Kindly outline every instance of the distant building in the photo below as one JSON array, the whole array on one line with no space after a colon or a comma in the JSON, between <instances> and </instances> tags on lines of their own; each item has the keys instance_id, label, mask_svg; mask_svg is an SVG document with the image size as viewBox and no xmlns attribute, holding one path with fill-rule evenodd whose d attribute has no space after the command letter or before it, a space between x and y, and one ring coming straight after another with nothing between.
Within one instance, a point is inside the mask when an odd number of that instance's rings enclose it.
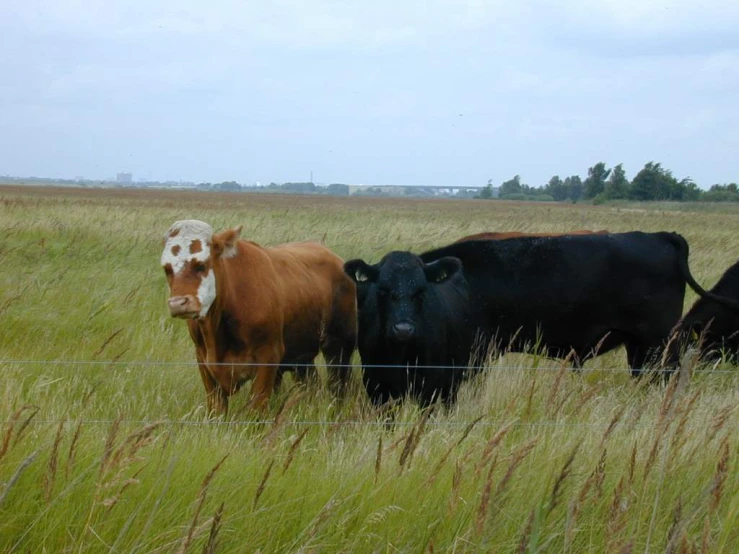
<instances>
[{"instance_id":1,"label":"distant building","mask_svg":"<svg viewBox=\"0 0 739 554\"><path fill-rule=\"evenodd\" d=\"M133 178L132 173L128 172L121 172L116 174L116 183L123 185L131 185L133 182Z\"/></svg>"}]
</instances>

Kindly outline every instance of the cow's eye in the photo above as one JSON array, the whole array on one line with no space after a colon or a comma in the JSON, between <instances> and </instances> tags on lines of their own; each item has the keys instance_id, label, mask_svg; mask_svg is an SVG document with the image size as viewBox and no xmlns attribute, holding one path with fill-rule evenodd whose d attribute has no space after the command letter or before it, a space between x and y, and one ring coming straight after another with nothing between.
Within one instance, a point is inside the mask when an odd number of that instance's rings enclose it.
<instances>
[{"instance_id":1,"label":"cow's eye","mask_svg":"<svg viewBox=\"0 0 739 554\"><path fill-rule=\"evenodd\" d=\"M199 273L205 272L206 268L205 264L200 263L195 266L195 270L198 274Z\"/></svg>"},{"instance_id":2,"label":"cow's eye","mask_svg":"<svg viewBox=\"0 0 739 554\"><path fill-rule=\"evenodd\" d=\"M171 276L173 273L173 271L171 265L168 264L164 266L164 271L167 276Z\"/></svg>"}]
</instances>

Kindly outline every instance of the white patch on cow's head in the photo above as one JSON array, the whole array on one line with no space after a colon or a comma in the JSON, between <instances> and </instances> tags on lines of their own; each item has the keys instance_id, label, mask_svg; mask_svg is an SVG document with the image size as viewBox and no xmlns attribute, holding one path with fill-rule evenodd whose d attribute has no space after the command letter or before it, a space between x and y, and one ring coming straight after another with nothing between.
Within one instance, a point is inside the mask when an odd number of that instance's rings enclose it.
<instances>
[{"instance_id":1,"label":"white patch on cow's head","mask_svg":"<svg viewBox=\"0 0 739 554\"><path fill-rule=\"evenodd\" d=\"M207 261L210 256L210 244L213 234L212 228L206 223L196 220L182 220L174 223L165 235L165 243L161 258L161 266L170 265L175 276L180 272L187 262L192 260L202 262ZM190 248L198 240L200 244L200 251L192 253Z\"/></svg>"},{"instance_id":2,"label":"white patch on cow's head","mask_svg":"<svg viewBox=\"0 0 739 554\"><path fill-rule=\"evenodd\" d=\"M199 313L199 317L204 317L208 312L209 309L216 297L216 281L213 269L210 269L207 274L202 277L201 282L198 288L197 295L201 305L201 309Z\"/></svg>"},{"instance_id":3,"label":"white patch on cow's head","mask_svg":"<svg viewBox=\"0 0 739 554\"><path fill-rule=\"evenodd\" d=\"M165 244L161 257L161 265L165 267L169 265L175 278L189 262L207 262L211 255L211 242L213 235L213 230L211 226L204 222L196 220L182 220L174 223L167 232L164 239ZM216 294L215 276L212 268L202 276L197 295L201 305L200 316L204 316L214 301Z\"/></svg>"}]
</instances>

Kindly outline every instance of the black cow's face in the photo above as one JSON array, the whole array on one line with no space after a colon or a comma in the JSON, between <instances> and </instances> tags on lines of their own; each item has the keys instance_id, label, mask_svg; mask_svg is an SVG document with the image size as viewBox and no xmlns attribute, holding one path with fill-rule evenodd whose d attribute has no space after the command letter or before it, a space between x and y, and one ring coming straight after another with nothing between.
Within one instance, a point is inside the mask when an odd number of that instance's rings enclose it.
<instances>
[{"instance_id":1,"label":"black cow's face","mask_svg":"<svg viewBox=\"0 0 739 554\"><path fill-rule=\"evenodd\" d=\"M377 265L369 265L361 260L353 260L345 263L345 271L357 284L358 294L365 298L374 298L382 330L388 340L398 343L406 343L421 336L425 318L433 318L435 314L425 312L424 307L425 298L435 287L446 281L461 269L461 262L456 258L448 257L426 264L417 256L409 252L393 252L385 256Z\"/></svg>"}]
</instances>

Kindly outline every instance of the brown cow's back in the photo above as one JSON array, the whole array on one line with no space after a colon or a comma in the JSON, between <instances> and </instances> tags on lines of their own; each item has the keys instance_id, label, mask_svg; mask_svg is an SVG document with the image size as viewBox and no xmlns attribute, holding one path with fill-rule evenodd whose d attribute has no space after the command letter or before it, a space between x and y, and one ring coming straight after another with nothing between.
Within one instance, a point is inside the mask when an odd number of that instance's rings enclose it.
<instances>
[{"instance_id":1,"label":"brown cow's back","mask_svg":"<svg viewBox=\"0 0 739 554\"><path fill-rule=\"evenodd\" d=\"M203 287L209 277L215 284L215 299L205 315L188 321L211 411L221 413L227 409L228 399L246 380L253 379L251 405L263 408L281 371L295 368L303 377L319 352L323 354L333 386L341 393L347 381L351 356L356 344L356 292L354 282L343 272L343 260L327 248L317 243L292 243L266 248L253 242L237 239L240 228L213 235L208 247L214 254L204 261L199 274L188 265L189 274L180 277L191 288L199 286L192 281L200 274Z\"/></svg>"}]
</instances>

